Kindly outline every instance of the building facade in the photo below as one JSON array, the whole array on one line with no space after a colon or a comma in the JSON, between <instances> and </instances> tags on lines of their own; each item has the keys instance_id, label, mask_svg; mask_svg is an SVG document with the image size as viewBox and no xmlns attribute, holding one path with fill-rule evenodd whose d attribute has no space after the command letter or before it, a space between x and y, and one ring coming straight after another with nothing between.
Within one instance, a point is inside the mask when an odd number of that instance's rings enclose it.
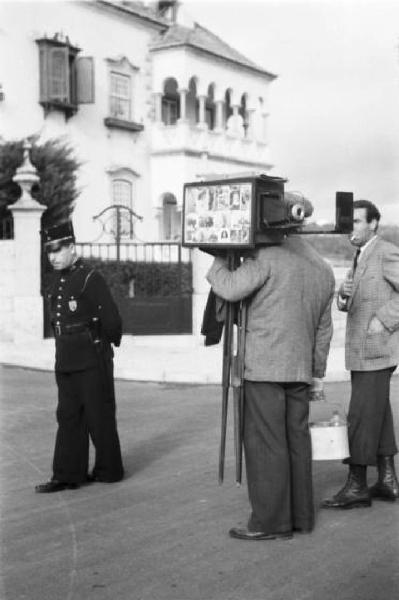
<instances>
[{"instance_id":1,"label":"building facade","mask_svg":"<svg viewBox=\"0 0 399 600\"><path fill-rule=\"evenodd\" d=\"M253 171L269 172L271 165L267 135L269 87L275 76L250 61L199 24L189 26L178 23L177 2L116 2L95 0L87 2L0 2L0 47L3 65L0 81L0 136L6 141L38 134L43 141L62 137L71 144L81 165L78 181L80 192L73 217L77 239L82 242L109 241L115 232L115 217L110 210L102 221L94 218L110 206L120 205L128 207L122 229L123 240L129 243L161 241L176 241L180 240L183 184L204 176ZM206 288L202 275L208 261L194 252L194 301L200 309Z\"/></svg>"}]
</instances>

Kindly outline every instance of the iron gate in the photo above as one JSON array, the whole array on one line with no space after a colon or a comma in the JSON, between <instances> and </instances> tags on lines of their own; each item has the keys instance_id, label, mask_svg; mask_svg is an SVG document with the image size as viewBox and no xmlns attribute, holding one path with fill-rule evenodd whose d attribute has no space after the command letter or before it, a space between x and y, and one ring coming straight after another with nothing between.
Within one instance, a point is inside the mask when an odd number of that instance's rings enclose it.
<instances>
[{"instance_id":1,"label":"iron gate","mask_svg":"<svg viewBox=\"0 0 399 600\"><path fill-rule=\"evenodd\" d=\"M116 244L106 243L76 243L78 255L84 259L85 263L99 270L105 278L118 305L122 317L124 334L151 335L192 334L192 266L190 249L182 248L179 243L161 242L148 243L123 243L118 246L118 257ZM52 333L46 302L44 302L45 309L45 337L50 337ZM43 290L46 286L47 269L43 267Z\"/></svg>"}]
</instances>

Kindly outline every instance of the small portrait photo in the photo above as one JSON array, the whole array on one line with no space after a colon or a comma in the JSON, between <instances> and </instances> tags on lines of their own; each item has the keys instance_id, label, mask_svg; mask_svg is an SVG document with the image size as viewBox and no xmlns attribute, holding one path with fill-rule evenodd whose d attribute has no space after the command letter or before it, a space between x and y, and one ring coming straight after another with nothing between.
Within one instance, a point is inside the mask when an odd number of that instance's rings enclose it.
<instances>
[{"instance_id":1,"label":"small portrait photo","mask_svg":"<svg viewBox=\"0 0 399 600\"><path fill-rule=\"evenodd\" d=\"M241 230L241 242L245 243L249 242L249 227L246 227Z\"/></svg>"},{"instance_id":2,"label":"small portrait photo","mask_svg":"<svg viewBox=\"0 0 399 600\"><path fill-rule=\"evenodd\" d=\"M202 228L210 228L214 226L214 219L212 215L206 214L204 214L199 217L199 226Z\"/></svg>"},{"instance_id":3,"label":"small portrait photo","mask_svg":"<svg viewBox=\"0 0 399 600\"><path fill-rule=\"evenodd\" d=\"M241 241L240 236L240 231L235 229L232 229L230 232L230 241L235 243L239 243Z\"/></svg>"},{"instance_id":4,"label":"small portrait photo","mask_svg":"<svg viewBox=\"0 0 399 600\"><path fill-rule=\"evenodd\" d=\"M214 213L214 223L215 227L219 229L225 228L229 229L231 220L231 215L230 210L225 210L227 211L219 211Z\"/></svg>"},{"instance_id":5,"label":"small portrait photo","mask_svg":"<svg viewBox=\"0 0 399 600\"><path fill-rule=\"evenodd\" d=\"M229 232L227 229L223 229L219 231L219 241L224 242L228 242L229 240Z\"/></svg>"},{"instance_id":6,"label":"small portrait photo","mask_svg":"<svg viewBox=\"0 0 399 600\"><path fill-rule=\"evenodd\" d=\"M249 210L251 205L251 186L247 184L248 185L243 185L241 189L241 210Z\"/></svg>"},{"instance_id":7,"label":"small portrait photo","mask_svg":"<svg viewBox=\"0 0 399 600\"><path fill-rule=\"evenodd\" d=\"M210 229L209 232L208 239L207 241L211 243L213 243L218 242L218 236L217 232L213 229Z\"/></svg>"},{"instance_id":8,"label":"small portrait photo","mask_svg":"<svg viewBox=\"0 0 399 600\"><path fill-rule=\"evenodd\" d=\"M248 220L248 218L246 214L241 211L233 211L231 215L231 227L237 229L238 229L242 227L247 224Z\"/></svg>"},{"instance_id":9,"label":"small portrait photo","mask_svg":"<svg viewBox=\"0 0 399 600\"><path fill-rule=\"evenodd\" d=\"M213 186L209 187L208 196L208 209L209 211L213 211L216 209L215 204L215 188L216 187Z\"/></svg>"},{"instance_id":10,"label":"small portrait photo","mask_svg":"<svg viewBox=\"0 0 399 600\"><path fill-rule=\"evenodd\" d=\"M188 187L185 190L185 209L187 213L195 212L196 208L196 202L197 192L196 188Z\"/></svg>"},{"instance_id":11,"label":"small portrait photo","mask_svg":"<svg viewBox=\"0 0 399 600\"><path fill-rule=\"evenodd\" d=\"M197 214L192 212L186 215L186 227L188 230L192 230L197 228L198 226L198 222L199 218Z\"/></svg>"},{"instance_id":12,"label":"small portrait photo","mask_svg":"<svg viewBox=\"0 0 399 600\"><path fill-rule=\"evenodd\" d=\"M236 187L231 189L229 199L230 208L233 210L239 210L241 207L240 196L240 192L238 187Z\"/></svg>"},{"instance_id":13,"label":"small portrait photo","mask_svg":"<svg viewBox=\"0 0 399 600\"><path fill-rule=\"evenodd\" d=\"M202 213L208 210L209 196L208 188L198 188L198 194L196 202L196 212L201 213Z\"/></svg>"},{"instance_id":14,"label":"small portrait photo","mask_svg":"<svg viewBox=\"0 0 399 600\"><path fill-rule=\"evenodd\" d=\"M224 210L228 208L229 208L229 198L228 191L229 191L227 186L221 186L216 189L216 206L217 210Z\"/></svg>"}]
</instances>

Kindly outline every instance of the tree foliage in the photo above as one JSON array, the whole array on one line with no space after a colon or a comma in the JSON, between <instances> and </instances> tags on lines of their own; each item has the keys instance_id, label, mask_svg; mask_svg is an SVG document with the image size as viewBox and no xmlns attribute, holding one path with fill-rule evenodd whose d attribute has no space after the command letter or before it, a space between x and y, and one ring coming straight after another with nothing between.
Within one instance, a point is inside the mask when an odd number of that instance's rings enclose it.
<instances>
[{"instance_id":1,"label":"tree foliage","mask_svg":"<svg viewBox=\"0 0 399 600\"><path fill-rule=\"evenodd\" d=\"M354 251L354 247L349 243L348 235L342 234L330 234L322 235L318 234L314 235L310 234L305 237L315 248L322 255L329 258L345 260L349 260L353 257ZM380 225L378 229L378 234L384 239L399 246L399 226L393 225ZM309 224L308 229L311 230L326 231L335 229L333 224L321 227L316 224Z\"/></svg>"},{"instance_id":2,"label":"tree foliage","mask_svg":"<svg viewBox=\"0 0 399 600\"><path fill-rule=\"evenodd\" d=\"M49 140L41 144L35 136L29 140L32 145L30 152L30 158L32 165L36 168L40 183L33 185L31 192L34 199L48 208L42 215L42 227L48 227L67 220L72 214L79 191L76 186L77 174L80 164L75 157L72 147L62 138ZM0 142L0 219L8 213L8 207L18 200L21 194L21 189L12 179L23 160L23 140Z\"/></svg>"}]
</instances>

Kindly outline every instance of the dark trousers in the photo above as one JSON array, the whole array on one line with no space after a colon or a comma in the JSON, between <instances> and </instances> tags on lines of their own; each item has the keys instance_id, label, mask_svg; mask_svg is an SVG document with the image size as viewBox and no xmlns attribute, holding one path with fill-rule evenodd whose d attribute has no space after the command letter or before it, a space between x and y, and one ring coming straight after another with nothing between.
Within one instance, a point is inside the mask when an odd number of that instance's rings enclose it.
<instances>
[{"instance_id":1,"label":"dark trousers","mask_svg":"<svg viewBox=\"0 0 399 600\"><path fill-rule=\"evenodd\" d=\"M381 370L364 372L356 371L351 371L351 396L348 414L348 431L350 458L343 461L346 463L364 465L377 465L377 455L390 456L397 453L390 400L390 380L394 367Z\"/></svg>"},{"instance_id":2,"label":"dark trousers","mask_svg":"<svg viewBox=\"0 0 399 600\"><path fill-rule=\"evenodd\" d=\"M81 483L87 480L89 453L89 435L95 448L95 463L93 472L101 481L112 482L122 479L123 475L123 470L119 438L117 432L115 399L113 381L113 366L111 361L107 366L107 372L103 372L96 367L83 371L67 373L56 372L56 380L58 388L58 404L56 413L58 425L55 446L53 464L53 478L62 481L76 483Z\"/></svg>"},{"instance_id":3,"label":"dark trousers","mask_svg":"<svg viewBox=\"0 0 399 600\"><path fill-rule=\"evenodd\" d=\"M309 402L309 385L302 383L245 382L244 435L244 445L249 499L252 511L248 524L249 530L270 533L286 532L296 528L313 529L314 522L311 444L308 426Z\"/></svg>"}]
</instances>

